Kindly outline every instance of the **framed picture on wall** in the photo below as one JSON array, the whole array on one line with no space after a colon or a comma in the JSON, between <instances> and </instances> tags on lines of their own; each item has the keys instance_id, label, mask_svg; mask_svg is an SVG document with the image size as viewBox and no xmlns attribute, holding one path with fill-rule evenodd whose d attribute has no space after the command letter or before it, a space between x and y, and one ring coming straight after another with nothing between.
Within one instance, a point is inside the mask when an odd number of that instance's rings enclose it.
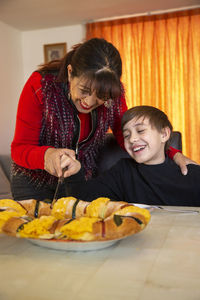
<instances>
[{"instance_id":1,"label":"framed picture on wall","mask_svg":"<svg viewBox=\"0 0 200 300\"><path fill-rule=\"evenodd\" d=\"M66 53L67 49L67 44L65 43L57 43L53 44L48 44L44 45L44 59L45 63L47 63L53 60L61 59Z\"/></svg>"}]
</instances>

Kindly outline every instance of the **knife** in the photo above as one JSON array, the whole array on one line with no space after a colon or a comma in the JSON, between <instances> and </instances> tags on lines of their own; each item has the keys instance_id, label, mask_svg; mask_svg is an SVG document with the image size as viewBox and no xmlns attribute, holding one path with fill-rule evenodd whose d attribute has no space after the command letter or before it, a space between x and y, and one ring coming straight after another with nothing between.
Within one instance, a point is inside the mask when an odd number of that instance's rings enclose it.
<instances>
[{"instance_id":1,"label":"knife","mask_svg":"<svg viewBox=\"0 0 200 300\"><path fill-rule=\"evenodd\" d=\"M63 175L61 176L59 177L58 180L55 191L53 198L53 200L51 204L51 209L55 203L58 199L58 194L60 185L62 184L64 180L64 176ZM63 173L64 175L64 173L68 168L69 167L65 167L65 169L64 167L62 171Z\"/></svg>"}]
</instances>

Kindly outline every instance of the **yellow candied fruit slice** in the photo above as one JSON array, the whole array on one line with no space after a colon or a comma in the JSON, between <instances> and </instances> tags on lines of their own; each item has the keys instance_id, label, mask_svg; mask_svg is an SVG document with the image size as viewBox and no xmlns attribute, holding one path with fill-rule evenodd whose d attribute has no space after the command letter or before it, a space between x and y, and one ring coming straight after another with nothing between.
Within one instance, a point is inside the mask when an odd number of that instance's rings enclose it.
<instances>
[{"instance_id":1,"label":"yellow candied fruit slice","mask_svg":"<svg viewBox=\"0 0 200 300\"><path fill-rule=\"evenodd\" d=\"M119 210L115 211L112 215L116 214L119 215L128 215L128 213L138 213L144 216L147 223L150 221L151 216L149 210L143 208L137 207L133 205L132 205L125 207Z\"/></svg>"},{"instance_id":2,"label":"yellow candied fruit slice","mask_svg":"<svg viewBox=\"0 0 200 300\"><path fill-rule=\"evenodd\" d=\"M91 234L93 230L93 224L101 219L98 218L82 217L78 219L75 219L61 227L60 231L62 235L67 236L68 239L72 239L77 240L81 239L82 240L89 240L93 239L93 235Z\"/></svg>"},{"instance_id":3,"label":"yellow candied fruit slice","mask_svg":"<svg viewBox=\"0 0 200 300\"><path fill-rule=\"evenodd\" d=\"M73 197L65 197L58 199L54 205L51 212L51 215L57 218L57 219L61 219L65 218L66 209L68 205L71 201L73 202L72 205L73 207L73 204L77 199Z\"/></svg>"},{"instance_id":4,"label":"yellow candied fruit slice","mask_svg":"<svg viewBox=\"0 0 200 300\"><path fill-rule=\"evenodd\" d=\"M0 212L0 233L3 231L1 230L3 226L6 222L7 221L11 218L14 217L20 217L21 215L22 214L16 211L2 211L4 212Z\"/></svg>"},{"instance_id":5,"label":"yellow candied fruit slice","mask_svg":"<svg viewBox=\"0 0 200 300\"><path fill-rule=\"evenodd\" d=\"M110 199L105 197L101 197L92 201L87 207L86 211L86 215L89 217L96 217L103 218L103 217L105 210L106 205L110 200Z\"/></svg>"},{"instance_id":6,"label":"yellow candied fruit slice","mask_svg":"<svg viewBox=\"0 0 200 300\"><path fill-rule=\"evenodd\" d=\"M24 215L26 214L26 210L16 201L11 199L1 199L0 202L0 208L4 208L4 207L8 209L12 209L20 213L22 214L20 215Z\"/></svg>"},{"instance_id":7,"label":"yellow candied fruit slice","mask_svg":"<svg viewBox=\"0 0 200 300\"><path fill-rule=\"evenodd\" d=\"M24 224L23 228L17 233L17 236L24 238L36 238L50 234L49 230L56 219L55 217L51 216L44 216L35 219L32 221Z\"/></svg>"}]
</instances>

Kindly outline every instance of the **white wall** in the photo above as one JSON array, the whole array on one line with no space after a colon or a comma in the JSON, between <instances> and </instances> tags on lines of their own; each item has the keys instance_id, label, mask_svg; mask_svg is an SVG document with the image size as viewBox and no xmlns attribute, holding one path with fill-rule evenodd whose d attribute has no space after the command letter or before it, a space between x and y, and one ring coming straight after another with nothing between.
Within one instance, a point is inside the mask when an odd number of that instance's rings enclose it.
<instances>
[{"instance_id":1,"label":"white wall","mask_svg":"<svg viewBox=\"0 0 200 300\"><path fill-rule=\"evenodd\" d=\"M5 154L10 153L10 145L13 138L15 125L17 106L20 94L24 84L32 72L36 69L38 65L44 62L43 49L43 44L49 44L66 42L68 51L71 47L71 46L84 40L85 36L85 25L78 25L54 28L51 28L43 30L21 32L12 27L0 22L0 35L1 39L0 58L0 154Z\"/></svg>"},{"instance_id":2,"label":"white wall","mask_svg":"<svg viewBox=\"0 0 200 300\"><path fill-rule=\"evenodd\" d=\"M0 154L10 153L10 145L13 137L14 131L17 104L20 92L22 88L23 84L22 54L21 36L21 32L1 22L0 23L0 35L1 39L0 56Z\"/></svg>"},{"instance_id":3,"label":"white wall","mask_svg":"<svg viewBox=\"0 0 200 300\"><path fill-rule=\"evenodd\" d=\"M52 28L42 30L28 31L22 33L22 44L23 60L24 80L26 80L35 69L37 69L38 65L44 62L44 58L43 45L46 44L62 43L65 42L67 43L67 51L75 44L82 42L85 37L85 25L75 25L71 26Z\"/></svg>"}]
</instances>

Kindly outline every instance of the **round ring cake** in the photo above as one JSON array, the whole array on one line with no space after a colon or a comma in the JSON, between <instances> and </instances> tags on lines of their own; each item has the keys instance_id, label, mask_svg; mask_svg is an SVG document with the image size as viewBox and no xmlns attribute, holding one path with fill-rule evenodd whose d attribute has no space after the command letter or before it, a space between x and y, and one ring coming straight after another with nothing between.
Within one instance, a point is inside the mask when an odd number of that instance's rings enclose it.
<instances>
[{"instance_id":1,"label":"round ring cake","mask_svg":"<svg viewBox=\"0 0 200 300\"><path fill-rule=\"evenodd\" d=\"M150 212L146 209L140 208L129 203L121 201L112 201L108 198L101 197L89 202L77 199L73 197L65 197L57 200L53 206L49 203L32 199L19 201L15 201L10 199L4 199L0 200L0 231L9 235L23 238L42 239L54 239L86 241L102 241L118 239L137 233L144 229L150 220Z\"/></svg>"}]
</instances>

